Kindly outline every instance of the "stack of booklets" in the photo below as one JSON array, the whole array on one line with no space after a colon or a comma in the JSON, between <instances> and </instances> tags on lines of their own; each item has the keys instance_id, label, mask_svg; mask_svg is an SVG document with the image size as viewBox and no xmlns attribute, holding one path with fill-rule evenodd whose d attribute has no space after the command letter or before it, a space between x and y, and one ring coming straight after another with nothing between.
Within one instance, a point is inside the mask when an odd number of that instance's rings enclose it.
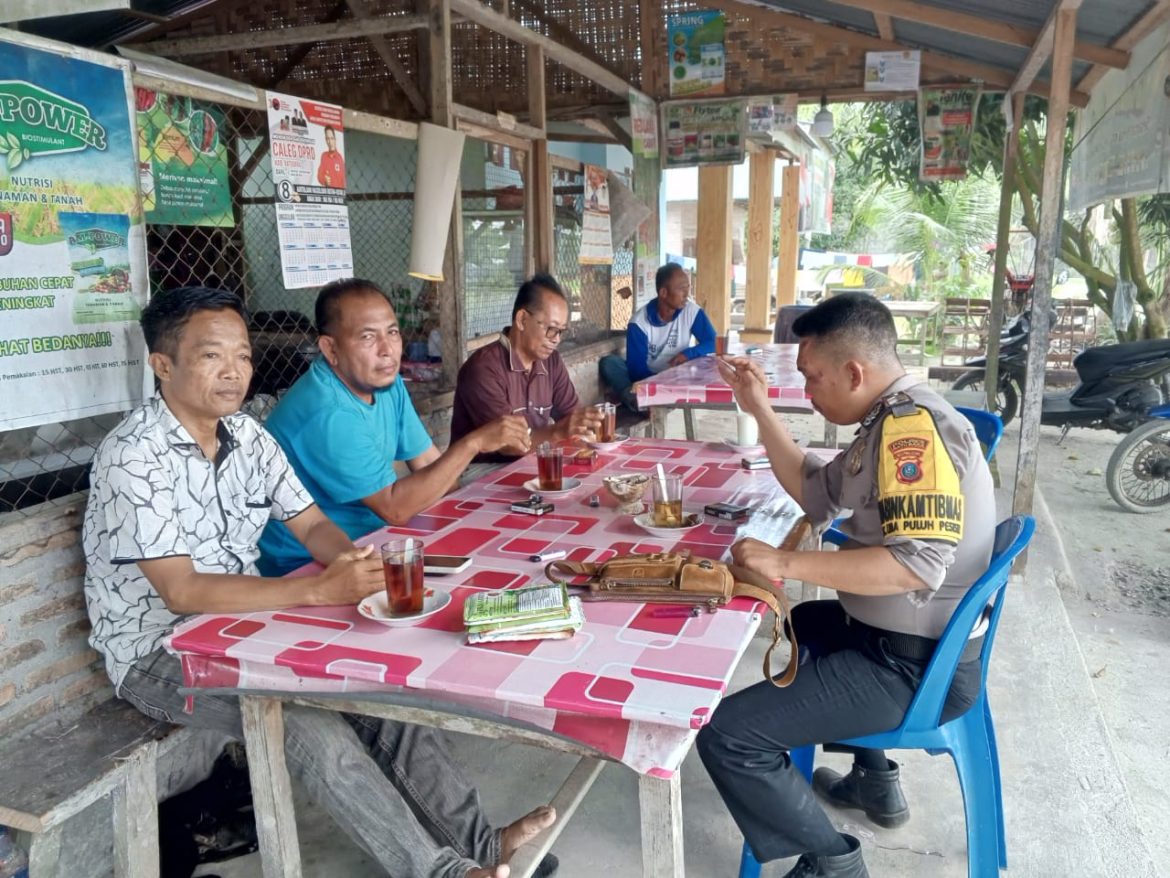
<instances>
[{"instance_id":1,"label":"stack of booklets","mask_svg":"<svg viewBox=\"0 0 1170 878\"><path fill-rule=\"evenodd\" d=\"M467 641L472 644L512 641L568 638L581 628L584 621L579 597L569 597L566 586L558 584L476 593L467 598L464 605L464 620L467 630Z\"/></svg>"}]
</instances>

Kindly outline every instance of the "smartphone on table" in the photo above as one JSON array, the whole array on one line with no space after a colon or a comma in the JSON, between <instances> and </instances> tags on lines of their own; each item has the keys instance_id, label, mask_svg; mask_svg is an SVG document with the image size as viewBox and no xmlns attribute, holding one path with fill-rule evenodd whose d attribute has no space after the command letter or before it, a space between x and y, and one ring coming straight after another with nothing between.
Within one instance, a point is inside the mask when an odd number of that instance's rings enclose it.
<instances>
[{"instance_id":1,"label":"smartphone on table","mask_svg":"<svg viewBox=\"0 0 1170 878\"><path fill-rule=\"evenodd\" d=\"M470 566L472 559L467 556L441 555L426 553L424 557L424 573L435 575L452 574L462 572Z\"/></svg>"}]
</instances>

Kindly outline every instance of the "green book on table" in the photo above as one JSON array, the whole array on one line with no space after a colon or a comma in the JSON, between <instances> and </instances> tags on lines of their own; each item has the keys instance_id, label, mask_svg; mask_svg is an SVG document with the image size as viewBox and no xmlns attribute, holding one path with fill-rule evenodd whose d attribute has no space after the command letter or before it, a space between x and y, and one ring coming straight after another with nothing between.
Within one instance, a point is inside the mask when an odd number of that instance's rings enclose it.
<instances>
[{"instance_id":1,"label":"green book on table","mask_svg":"<svg viewBox=\"0 0 1170 878\"><path fill-rule=\"evenodd\" d=\"M477 593L467 598L464 604L464 621L469 633L568 619L570 612L570 604L567 589L562 583Z\"/></svg>"}]
</instances>

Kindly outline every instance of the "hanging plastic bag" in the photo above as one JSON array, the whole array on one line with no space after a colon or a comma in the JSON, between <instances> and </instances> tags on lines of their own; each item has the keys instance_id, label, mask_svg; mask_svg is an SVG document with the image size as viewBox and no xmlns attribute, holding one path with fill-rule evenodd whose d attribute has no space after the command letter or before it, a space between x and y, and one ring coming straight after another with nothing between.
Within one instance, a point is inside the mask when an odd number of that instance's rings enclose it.
<instances>
[{"instance_id":1,"label":"hanging plastic bag","mask_svg":"<svg viewBox=\"0 0 1170 878\"><path fill-rule=\"evenodd\" d=\"M1115 330L1120 333L1128 329L1132 320L1137 292L1137 287L1134 282L1126 280L1120 280L1117 284L1114 295L1112 313L1112 323Z\"/></svg>"}]
</instances>

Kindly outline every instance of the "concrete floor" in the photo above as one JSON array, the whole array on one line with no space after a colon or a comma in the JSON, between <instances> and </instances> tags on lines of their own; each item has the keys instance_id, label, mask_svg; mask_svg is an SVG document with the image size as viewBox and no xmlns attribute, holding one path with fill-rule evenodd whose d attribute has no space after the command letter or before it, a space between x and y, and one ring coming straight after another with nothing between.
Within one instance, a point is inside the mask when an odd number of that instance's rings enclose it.
<instances>
[{"instance_id":1,"label":"concrete floor","mask_svg":"<svg viewBox=\"0 0 1170 878\"><path fill-rule=\"evenodd\" d=\"M1161 680L1170 659L1170 574L1167 570L1167 516L1131 516L1111 504L1100 472L1117 438L1112 434L1075 434L1057 448L1055 431L1044 430L1037 531L1024 580L1011 585L990 674L990 695L996 720L1005 792L1010 876L1170 876L1170 836L1160 823L1170 808L1165 782L1170 764L1170 691ZM898 754L913 819L896 832L868 827L855 812L830 812L840 828L860 836L872 876L966 876L965 829L960 792L951 762L916 751ZM606 768L554 848L562 863L560 878L639 876L641 859L635 776L613 764ZM531 748L453 735L452 747L480 788L489 817L503 823L551 796L571 768L570 759ZM694 753L682 766L687 875L732 877L737 872L741 838ZM302 794L298 812L306 876L377 876L382 874ZM257 854L200 870L227 878L258 878L261 873ZM736 674L735 688L757 681L765 641L757 637ZM1016 427L1012 427L999 454L999 469L1009 487L1014 470ZM714 439L727 433L724 414L700 418L700 438ZM783 876L790 862L766 865L764 876ZM844 767L844 757L818 755L818 763ZM669 435L682 435L681 417L671 417ZM1010 505L1006 490L1001 492L1002 516ZM821 432L810 423L806 433L813 438Z\"/></svg>"}]
</instances>

